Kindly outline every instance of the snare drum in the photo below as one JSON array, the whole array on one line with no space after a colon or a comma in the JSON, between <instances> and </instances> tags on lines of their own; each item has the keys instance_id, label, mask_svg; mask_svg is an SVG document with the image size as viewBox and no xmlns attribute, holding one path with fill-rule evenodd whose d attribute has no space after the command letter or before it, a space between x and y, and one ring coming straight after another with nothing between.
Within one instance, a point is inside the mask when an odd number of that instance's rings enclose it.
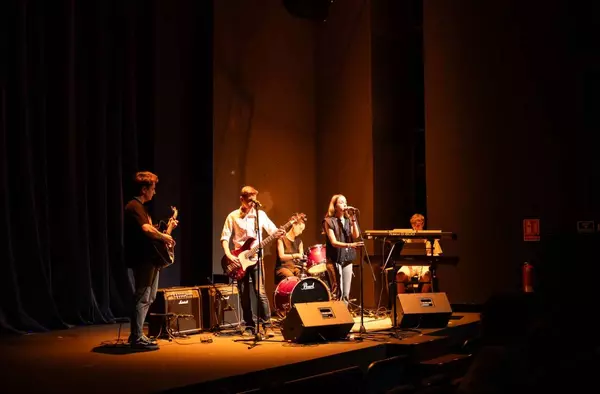
<instances>
[{"instance_id":1,"label":"snare drum","mask_svg":"<svg viewBox=\"0 0 600 394\"><path fill-rule=\"evenodd\" d=\"M290 276L281 281L278 285L274 293L274 303L278 316L284 317L294 304L299 303L330 301L331 297L329 290L326 284L319 279L311 277L301 279L295 276Z\"/></svg>"},{"instance_id":2,"label":"snare drum","mask_svg":"<svg viewBox=\"0 0 600 394\"><path fill-rule=\"evenodd\" d=\"M326 271L326 246L322 244L319 244L311 246L307 249L307 270L309 274L314 275L319 274Z\"/></svg>"}]
</instances>

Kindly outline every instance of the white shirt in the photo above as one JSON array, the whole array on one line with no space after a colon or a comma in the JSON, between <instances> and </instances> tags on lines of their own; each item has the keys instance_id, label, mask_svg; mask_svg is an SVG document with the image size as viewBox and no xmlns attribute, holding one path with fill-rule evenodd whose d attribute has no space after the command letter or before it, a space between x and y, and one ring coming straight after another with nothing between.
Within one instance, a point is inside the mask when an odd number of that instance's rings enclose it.
<instances>
[{"instance_id":1,"label":"white shirt","mask_svg":"<svg viewBox=\"0 0 600 394\"><path fill-rule=\"evenodd\" d=\"M241 209L237 209L228 214L224 224L221 236L221 241L232 241L235 249L239 248L250 238L258 239L255 229L256 225L256 211L253 207L243 218ZM264 230L270 235L276 232L278 228L269 218L265 212L259 209L259 224L262 230ZM261 242L263 239L261 236Z\"/></svg>"},{"instance_id":2,"label":"white shirt","mask_svg":"<svg viewBox=\"0 0 600 394\"><path fill-rule=\"evenodd\" d=\"M403 266L398 269L398 273L402 272L410 277L417 276L420 278L424 274L429 271L429 266L427 265L425 266ZM434 246L433 255L438 256L442 253L442 249L437 238L434 241ZM427 239L426 244L427 255L431 257L431 243ZM404 242L421 242L426 241L421 239L405 239Z\"/></svg>"}]
</instances>

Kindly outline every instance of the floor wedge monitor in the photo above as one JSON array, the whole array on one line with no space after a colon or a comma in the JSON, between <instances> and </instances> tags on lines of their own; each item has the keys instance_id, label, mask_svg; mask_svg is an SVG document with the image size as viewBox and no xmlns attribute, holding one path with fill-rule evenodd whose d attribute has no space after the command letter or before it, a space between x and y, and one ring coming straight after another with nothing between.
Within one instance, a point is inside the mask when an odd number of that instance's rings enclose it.
<instances>
[{"instance_id":1,"label":"floor wedge monitor","mask_svg":"<svg viewBox=\"0 0 600 394\"><path fill-rule=\"evenodd\" d=\"M445 328L452 314L451 306L445 292L439 292L437 293L406 293L397 295L396 306L397 319L396 323L399 328Z\"/></svg>"},{"instance_id":2,"label":"floor wedge monitor","mask_svg":"<svg viewBox=\"0 0 600 394\"><path fill-rule=\"evenodd\" d=\"M284 339L298 343L307 343L320 342L345 339L352 328L354 324L354 320L345 303L341 301L324 301L322 302L296 303L288 313L283 322L282 332Z\"/></svg>"}]
</instances>

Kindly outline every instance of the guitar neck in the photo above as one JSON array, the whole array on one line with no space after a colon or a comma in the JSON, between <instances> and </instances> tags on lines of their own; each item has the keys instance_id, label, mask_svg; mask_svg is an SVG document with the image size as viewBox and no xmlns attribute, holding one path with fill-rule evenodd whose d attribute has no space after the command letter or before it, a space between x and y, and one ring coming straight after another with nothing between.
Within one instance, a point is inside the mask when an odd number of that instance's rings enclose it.
<instances>
[{"instance_id":1,"label":"guitar neck","mask_svg":"<svg viewBox=\"0 0 600 394\"><path fill-rule=\"evenodd\" d=\"M171 233L174 227L173 226L172 221L175 220L176 220L177 214L174 214L169 220L169 224L165 232L166 234L171 235Z\"/></svg>"},{"instance_id":2,"label":"guitar neck","mask_svg":"<svg viewBox=\"0 0 600 394\"><path fill-rule=\"evenodd\" d=\"M172 229L173 231L173 226L171 225L169 225L165 232L166 234L171 235Z\"/></svg>"},{"instance_id":3,"label":"guitar neck","mask_svg":"<svg viewBox=\"0 0 600 394\"><path fill-rule=\"evenodd\" d=\"M263 247L275 239L275 235L271 234L273 235L270 235L262 241L257 245L250 249L249 255L251 255L255 254L258 250L258 249ZM288 230L291 226L293 222L289 221L283 227L284 230Z\"/></svg>"}]
</instances>

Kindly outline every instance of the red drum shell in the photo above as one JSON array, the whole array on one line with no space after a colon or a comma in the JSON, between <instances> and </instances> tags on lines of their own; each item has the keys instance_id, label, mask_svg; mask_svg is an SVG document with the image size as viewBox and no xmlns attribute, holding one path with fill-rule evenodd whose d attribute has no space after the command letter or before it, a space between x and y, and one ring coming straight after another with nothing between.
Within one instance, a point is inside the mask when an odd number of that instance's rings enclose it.
<instances>
[{"instance_id":1,"label":"red drum shell","mask_svg":"<svg viewBox=\"0 0 600 394\"><path fill-rule=\"evenodd\" d=\"M296 303L321 302L331 300L331 295L329 289L325 283L318 278L310 277L303 279L294 276L290 276L281 281L278 285L274 293L274 303L277 313L280 317L284 317L293 306Z\"/></svg>"},{"instance_id":2,"label":"red drum shell","mask_svg":"<svg viewBox=\"0 0 600 394\"><path fill-rule=\"evenodd\" d=\"M310 275L314 275L319 274L326 271L326 246L322 244L318 244L310 246L307 250L307 261L306 266L307 270Z\"/></svg>"}]
</instances>

